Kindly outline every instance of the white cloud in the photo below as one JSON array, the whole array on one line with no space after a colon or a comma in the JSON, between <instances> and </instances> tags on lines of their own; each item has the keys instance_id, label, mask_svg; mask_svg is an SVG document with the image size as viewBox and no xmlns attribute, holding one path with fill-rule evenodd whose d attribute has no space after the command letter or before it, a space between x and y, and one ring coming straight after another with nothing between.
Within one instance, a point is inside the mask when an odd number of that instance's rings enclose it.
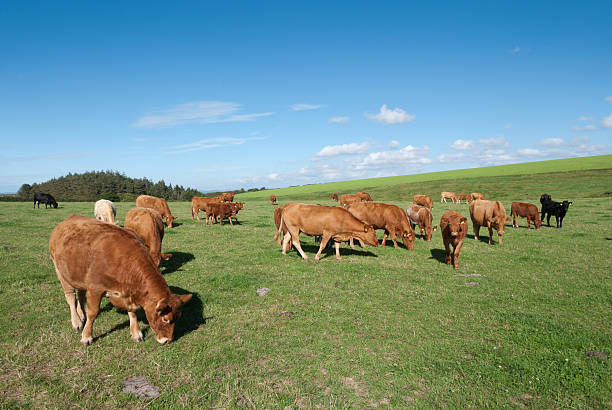
<instances>
[{"instance_id":1,"label":"white cloud","mask_svg":"<svg viewBox=\"0 0 612 410\"><path fill-rule=\"evenodd\" d=\"M294 104L289 107L293 111L297 111L314 110L318 109L322 107L322 105L308 104L300 103L298 104Z\"/></svg>"},{"instance_id":2,"label":"white cloud","mask_svg":"<svg viewBox=\"0 0 612 410\"><path fill-rule=\"evenodd\" d=\"M189 152L220 147L226 146L237 145L241 145L248 141L255 140L261 140L266 139L261 137L254 137L250 138L212 138L200 140L192 143L184 144L173 147L166 154L176 154Z\"/></svg>"},{"instance_id":3,"label":"white cloud","mask_svg":"<svg viewBox=\"0 0 612 410\"><path fill-rule=\"evenodd\" d=\"M587 125L583 126L572 126L571 129L575 131L592 131L597 129L598 128L594 125Z\"/></svg>"},{"instance_id":4,"label":"white cloud","mask_svg":"<svg viewBox=\"0 0 612 410\"><path fill-rule=\"evenodd\" d=\"M474 142L471 140L467 140L457 139L450 147L456 150L466 150L474 148Z\"/></svg>"},{"instance_id":5,"label":"white cloud","mask_svg":"<svg viewBox=\"0 0 612 410\"><path fill-rule=\"evenodd\" d=\"M606 101L611 102L612 102L612 96L606 96L605 99Z\"/></svg>"},{"instance_id":6,"label":"white cloud","mask_svg":"<svg viewBox=\"0 0 612 410\"><path fill-rule=\"evenodd\" d=\"M233 122L250 121L257 118L269 116L275 114L272 112L245 114L235 114L241 107L238 103L215 101L197 101L178 105L164 111L142 117L132 125L145 128L173 126L188 123L210 123Z\"/></svg>"},{"instance_id":7,"label":"white cloud","mask_svg":"<svg viewBox=\"0 0 612 410\"><path fill-rule=\"evenodd\" d=\"M405 170L409 171L414 164L420 166L431 163L431 160L427 157L430 149L426 146L420 148L409 145L399 150L372 152L354 164L356 169L383 169L394 168L401 172Z\"/></svg>"},{"instance_id":8,"label":"white cloud","mask_svg":"<svg viewBox=\"0 0 612 410\"><path fill-rule=\"evenodd\" d=\"M541 155L542 151L538 149L528 148L523 149L517 150L517 153L521 155L536 156Z\"/></svg>"},{"instance_id":9,"label":"white cloud","mask_svg":"<svg viewBox=\"0 0 612 410\"><path fill-rule=\"evenodd\" d=\"M277 173L271 173L267 175L266 178L270 180L278 180L279 176L279 174Z\"/></svg>"},{"instance_id":10,"label":"white cloud","mask_svg":"<svg viewBox=\"0 0 612 410\"><path fill-rule=\"evenodd\" d=\"M612 128L612 113L607 117L603 118L602 122L602 126L605 128Z\"/></svg>"},{"instance_id":11,"label":"white cloud","mask_svg":"<svg viewBox=\"0 0 612 410\"><path fill-rule=\"evenodd\" d=\"M540 140L538 144L544 146L554 147L565 144L564 140L560 138L547 138Z\"/></svg>"},{"instance_id":12,"label":"white cloud","mask_svg":"<svg viewBox=\"0 0 612 410\"><path fill-rule=\"evenodd\" d=\"M412 121L416 118L414 115L408 114L402 109L398 108L392 109L387 109L386 104L383 104L378 114L366 114L366 117L370 119L388 124L399 124Z\"/></svg>"},{"instance_id":13,"label":"white cloud","mask_svg":"<svg viewBox=\"0 0 612 410\"><path fill-rule=\"evenodd\" d=\"M509 147L510 145L505 139L503 136L496 138L480 139L478 142L486 147Z\"/></svg>"},{"instance_id":14,"label":"white cloud","mask_svg":"<svg viewBox=\"0 0 612 410\"><path fill-rule=\"evenodd\" d=\"M349 117L347 116L344 116L340 117L333 117L328 121L331 123L345 123L349 122Z\"/></svg>"},{"instance_id":15,"label":"white cloud","mask_svg":"<svg viewBox=\"0 0 612 410\"><path fill-rule=\"evenodd\" d=\"M391 142L390 140L389 146L391 149L395 149L399 147L401 145L399 141L393 140Z\"/></svg>"},{"instance_id":16,"label":"white cloud","mask_svg":"<svg viewBox=\"0 0 612 410\"><path fill-rule=\"evenodd\" d=\"M516 46L510 51L514 54L518 53L521 49L519 46Z\"/></svg>"},{"instance_id":17,"label":"white cloud","mask_svg":"<svg viewBox=\"0 0 612 410\"><path fill-rule=\"evenodd\" d=\"M367 153L370 149L372 143L364 142L360 144L355 143L345 144L340 145L326 146L320 150L317 154L315 154L314 158L331 157L343 155L348 155L363 154Z\"/></svg>"},{"instance_id":18,"label":"white cloud","mask_svg":"<svg viewBox=\"0 0 612 410\"><path fill-rule=\"evenodd\" d=\"M578 118L578 121L583 121L581 122L588 121L592 121L593 119L593 117L582 116Z\"/></svg>"}]
</instances>

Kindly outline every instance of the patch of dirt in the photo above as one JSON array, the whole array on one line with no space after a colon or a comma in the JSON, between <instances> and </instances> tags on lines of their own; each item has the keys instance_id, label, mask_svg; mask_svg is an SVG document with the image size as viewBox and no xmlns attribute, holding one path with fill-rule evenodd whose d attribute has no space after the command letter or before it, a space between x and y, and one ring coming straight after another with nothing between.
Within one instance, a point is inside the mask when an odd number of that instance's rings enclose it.
<instances>
[{"instance_id":1,"label":"patch of dirt","mask_svg":"<svg viewBox=\"0 0 612 410\"><path fill-rule=\"evenodd\" d=\"M125 380L122 385L122 392L134 394L139 397L151 398L155 399L161 395L161 389L158 387L150 383L145 377L141 376L135 376Z\"/></svg>"},{"instance_id":2,"label":"patch of dirt","mask_svg":"<svg viewBox=\"0 0 612 410\"><path fill-rule=\"evenodd\" d=\"M608 359L608 355L604 352L592 350L590 351L586 351L585 354L588 357L595 357L603 360L607 360Z\"/></svg>"},{"instance_id":3,"label":"patch of dirt","mask_svg":"<svg viewBox=\"0 0 612 410\"><path fill-rule=\"evenodd\" d=\"M478 285L478 282L467 282L466 285L470 286L474 286Z\"/></svg>"},{"instance_id":4,"label":"patch of dirt","mask_svg":"<svg viewBox=\"0 0 612 410\"><path fill-rule=\"evenodd\" d=\"M340 380L344 386L353 390L358 397L363 397L367 395L367 390L361 385L364 384L356 381L351 377L340 377Z\"/></svg>"}]
</instances>

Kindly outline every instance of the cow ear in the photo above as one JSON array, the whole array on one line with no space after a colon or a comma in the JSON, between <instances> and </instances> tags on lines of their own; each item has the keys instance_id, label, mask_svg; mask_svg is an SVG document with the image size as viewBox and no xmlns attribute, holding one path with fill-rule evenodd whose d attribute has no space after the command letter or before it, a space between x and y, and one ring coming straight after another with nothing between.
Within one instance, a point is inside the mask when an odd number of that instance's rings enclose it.
<instances>
[{"instance_id":1,"label":"cow ear","mask_svg":"<svg viewBox=\"0 0 612 410\"><path fill-rule=\"evenodd\" d=\"M168 305L166 299L162 299L157 303L156 308L157 313L161 315L162 312L168 309L169 306Z\"/></svg>"},{"instance_id":2,"label":"cow ear","mask_svg":"<svg viewBox=\"0 0 612 410\"><path fill-rule=\"evenodd\" d=\"M180 301L181 301L181 305L186 303L191 299L193 295L191 294L185 294L183 295L177 295Z\"/></svg>"},{"instance_id":3,"label":"cow ear","mask_svg":"<svg viewBox=\"0 0 612 410\"><path fill-rule=\"evenodd\" d=\"M448 219L444 218L443 217L440 221L440 229L443 230L447 227L449 223Z\"/></svg>"}]
</instances>

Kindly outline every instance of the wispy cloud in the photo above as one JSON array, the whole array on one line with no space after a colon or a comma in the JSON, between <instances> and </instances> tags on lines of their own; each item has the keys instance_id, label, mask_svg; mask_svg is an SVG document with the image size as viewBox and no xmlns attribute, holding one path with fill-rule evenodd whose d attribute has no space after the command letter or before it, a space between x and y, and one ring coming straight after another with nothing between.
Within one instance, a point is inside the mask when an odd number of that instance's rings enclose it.
<instances>
[{"instance_id":1,"label":"wispy cloud","mask_svg":"<svg viewBox=\"0 0 612 410\"><path fill-rule=\"evenodd\" d=\"M609 116L602 119L602 126L605 128L612 128L612 112Z\"/></svg>"},{"instance_id":2,"label":"wispy cloud","mask_svg":"<svg viewBox=\"0 0 612 410\"><path fill-rule=\"evenodd\" d=\"M602 144L589 144L589 137L583 136L567 141L560 138L548 138L540 140L537 144L539 148L526 148L518 150L517 154L527 157L550 158L574 157L596 155L603 153L609 152L609 146Z\"/></svg>"},{"instance_id":3,"label":"wispy cloud","mask_svg":"<svg viewBox=\"0 0 612 410\"><path fill-rule=\"evenodd\" d=\"M486 147L509 147L510 145L508 141L502 136L501 136L497 138L479 139L478 143L485 146Z\"/></svg>"},{"instance_id":4,"label":"wispy cloud","mask_svg":"<svg viewBox=\"0 0 612 410\"><path fill-rule=\"evenodd\" d=\"M582 116L578 118L578 121L584 122L585 121L591 121L595 118L592 117Z\"/></svg>"},{"instance_id":5,"label":"wispy cloud","mask_svg":"<svg viewBox=\"0 0 612 410\"><path fill-rule=\"evenodd\" d=\"M330 118L328 122L333 123L345 123L349 122L349 117L347 116L342 116L340 117L334 117Z\"/></svg>"},{"instance_id":6,"label":"wispy cloud","mask_svg":"<svg viewBox=\"0 0 612 410\"><path fill-rule=\"evenodd\" d=\"M166 110L153 114L145 116L137 120L133 125L137 127L147 128L160 127L166 127L189 123L212 123L235 122L250 121L262 117L273 115L273 112L242 114L237 114L241 105L233 102L211 101L197 101L178 105Z\"/></svg>"},{"instance_id":7,"label":"wispy cloud","mask_svg":"<svg viewBox=\"0 0 612 410\"><path fill-rule=\"evenodd\" d=\"M373 152L355 163L355 168L368 170L393 169L400 172L404 172L410 170L412 165L424 165L432 162L428 157L429 149L427 146L421 147L416 147L409 145L399 150Z\"/></svg>"},{"instance_id":8,"label":"wispy cloud","mask_svg":"<svg viewBox=\"0 0 612 410\"><path fill-rule=\"evenodd\" d=\"M322 105L300 103L294 104L289 107L293 111L297 111L314 110L318 109L322 107Z\"/></svg>"},{"instance_id":9,"label":"wispy cloud","mask_svg":"<svg viewBox=\"0 0 612 410\"><path fill-rule=\"evenodd\" d=\"M457 139L450 147L456 150L466 150L474 148L474 142L471 140L469 140Z\"/></svg>"},{"instance_id":10,"label":"wispy cloud","mask_svg":"<svg viewBox=\"0 0 612 410\"><path fill-rule=\"evenodd\" d=\"M598 128L594 125L587 125L583 126L573 126L570 128L574 131L592 131L597 129Z\"/></svg>"},{"instance_id":11,"label":"wispy cloud","mask_svg":"<svg viewBox=\"0 0 612 410\"><path fill-rule=\"evenodd\" d=\"M344 144L340 145L332 145L323 147L318 153L314 155L313 159L328 157L333 157L343 155L350 155L363 154L368 153L370 149L372 144L368 142L364 142L359 144L355 143Z\"/></svg>"},{"instance_id":12,"label":"wispy cloud","mask_svg":"<svg viewBox=\"0 0 612 410\"><path fill-rule=\"evenodd\" d=\"M395 140L391 140L393 141L390 141L389 146L391 149L395 149L400 147L400 142Z\"/></svg>"},{"instance_id":13,"label":"wispy cloud","mask_svg":"<svg viewBox=\"0 0 612 410\"><path fill-rule=\"evenodd\" d=\"M612 103L612 96L607 96L606 95L605 100Z\"/></svg>"},{"instance_id":14,"label":"wispy cloud","mask_svg":"<svg viewBox=\"0 0 612 410\"><path fill-rule=\"evenodd\" d=\"M249 141L266 139L262 137L253 137L249 138L212 138L200 140L192 143L179 145L173 147L165 153L170 154L176 154L189 152L215 148L226 146L241 145Z\"/></svg>"},{"instance_id":15,"label":"wispy cloud","mask_svg":"<svg viewBox=\"0 0 612 410\"><path fill-rule=\"evenodd\" d=\"M388 124L399 124L413 121L416 118L415 115L407 114L402 108L388 109L386 105L387 104L383 104L378 114L371 114L365 113L366 117L372 120L377 121Z\"/></svg>"}]
</instances>

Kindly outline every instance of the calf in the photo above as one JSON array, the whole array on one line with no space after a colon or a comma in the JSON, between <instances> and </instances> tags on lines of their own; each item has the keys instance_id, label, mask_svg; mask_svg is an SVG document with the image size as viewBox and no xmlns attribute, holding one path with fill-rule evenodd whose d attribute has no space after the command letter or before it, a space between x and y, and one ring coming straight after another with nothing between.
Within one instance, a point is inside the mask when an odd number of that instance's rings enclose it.
<instances>
[{"instance_id":1,"label":"calf","mask_svg":"<svg viewBox=\"0 0 612 410\"><path fill-rule=\"evenodd\" d=\"M387 236L390 236L395 248L399 248L396 240L396 236L401 237L405 247L410 250L414 249L414 241L415 237L414 232L406 215L402 209L395 205L376 202L357 202L348 205L346 209L350 213L363 223L373 226L374 229L385 229L381 247L385 247Z\"/></svg>"},{"instance_id":2,"label":"calf","mask_svg":"<svg viewBox=\"0 0 612 410\"><path fill-rule=\"evenodd\" d=\"M339 198L338 200L338 195L336 193L332 193L330 196L331 199L337 202L338 202Z\"/></svg>"},{"instance_id":3,"label":"calf","mask_svg":"<svg viewBox=\"0 0 612 410\"><path fill-rule=\"evenodd\" d=\"M206 212L207 224L212 224L219 218L220 225L224 224L223 223L223 219L227 218L231 226L233 226L232 217L236 218L236 208L233 204L229 203L221 203L210 203Z\"/></svg>"},{"instance_id":4,"label":"calf","mask_svg":"<svg viewBox=\"0 0 612 410\"><path fill-rule=\"evenodd\" d=\"M162 244L164 233L164 226L160 213L152 209L140 207L134 207L127 212L125 219L124 228L133 230L144 243L147 247L152 258L156 266L160 265L161 259L168 260L173 255L161 253Z\"/></svg>"},{"instance_id":5,"label":"calf","mask_svg":"<svg viewBox=\"0 0 612 410\"><path fill-rule=\"evenodd\" d=\"M270 195L270 201L271 205L276 205L277 203L277 199L275 195Z\"/></svg>"},{"instance_id":6,"label":"calf","mask_svg":"<svg viewBox=\"0 0 612 410\"><path fill-rule=\"evenodd\" d=\"M418 205L425 206L431 210L432 208L433 210L433 201L432 197L427 195L418 194L413 196L413 203Z\"/></svg>"},{"instance_id":7,"label":"calf","mask_svg":"<svg viewBox=\"0 0 612 410\"><path fill-rule=\"evenodd\" d=\"M95 203L94 210L94 215L96 219L104 222L114 224L116 225L117 223L115 219L116 217L116 209L112 201L101 199Z\"/></svg>"},{"instance_id":8,"label":"calf","mask_svg":"<svg viewBox=\"0 0 612 410\"><path fill-rule=\"evenodd\" d=\"M171 212L165 199L147 195L139 195L136 200L136 206L154 209L159 212L162 217L166 220L166 223L169 228L173 228L173 221L179 218L178 217L174 217Z\"/></svg>"},{"instance_id":9,"label":"calf","mask_svg":"<svg viewBox=\"0 0 612 410\"><path fill-rule=\"evenodd\" d=\"M227 202L233 202L234 197L234 193L232 192L233 193L224 192L219 196L222 201Z\"/></svg>"},{"instance_id":10,"label":"calf","mask_svg":"<svg viewBox=\"0 0 612 410\"><path fill-rule=\"evenodd\" d=\"M102 297L108 297L111 303L118 308L127 310L130 321L130 332L132 340L139 342L144 339L138 325L136 311L142 307L158 342L162 344L172 341L175 323L181 316L180 306L192 298L192 294L182 295L173 294L151 257L147 248L131 231L87 217L72 215L55 227L50 236L49 247L50 255L70 309L72 326L77 331L82 329L81 341L82 345L89 345L93 342L92 333L93 323L98 314ZM86 315L84 310L86 298Z\"/></svg>"},{"instance_id":11,"label":"calf","mask_svg":"<svg viewBox=\"0 0 612 410\"><path fill-rule=\"evenodd\" d=\"M356 192L356 194L355 195L361 199L363 201L373 201L369 193L363 192Z\"/></svg>"},{"instance_id":12,"label":"calf","mask_svg":"<svg viewBox=\"0 0 612 410\"><path fill-rule=\"evenodd\" d=\"M468 231L467 218L462 216L460 212L453 210L449 210L442 215L440 222L440 227L444 245L445 247L445 260L446 264L451 265L453 255L454 257L454 269L459 269L459 258L461 249L464 243L465 237ZM451 244L453 248L452 255L450 248Z\"/></svg>"},{"instance_id":13,"label":"calf","mask_svg":"<svg viewBox=\"0 0 612 410\"><path fill-rule=\"evenodd\" d=\"M457 201L457 197L456 197L455 193L451 192L442 192L441 195L441 202L447 202L447 199L449 199L454 203L458 202Z\"/></svg>"},{"instance_id":14,"label":"calf","mask_svg":"<svg viewBox=\"0 0 612 410\"><path fill-rule=\"evenodd\" d=\"M492 244L492 229L496 229L498 232L498 241L501 246L502 242L502 236L504 233L504 227L506 222L511 220L505 216L507 215L505 209L500 201L476 200L469 204L470 216L473 223L474 233L474 238L478 241L479 231L481 226L487 226L489 233L489 244Z\"/></svg>"},{"instance_id":15,"label":"calf","mask_svg":"<svg viewBox=\"0 0 612 410\"><path fill-rule=\"evenodd\" d=\"M413 204L408 207L406 212L410 222L412 228L413 230L417 224L420 230L421 240L423 240L424 233L425 231L425 238L427 242L431 242L432 238L433 231L437 230L437 226L432 226L432 215L430 211L427 207L419 205Z\"/></svg>"},{"instance_id":16,"label":"calf","mask_svg":"<svg viewBox=\"0 0 612 410\"><path fill-rule=\"evenodd\" d=\"M192 222L194 219L194 215L200 222L199 211L201 210L206 212L210 203L215 203L222 202L221 197L203 197L193 196L191 203L191 208Z\"/></svg>"},{"instance_id":17,"label":"calf","mask_svg":"<svg viewBox=\"0 0 612 410\"><path fill-rule=\"evenodd\" d=\"M542 222L540 216L537 206L532 204L519 202L512 202L511 209L511 213L513 220L513 227L518 227L517 218L518 216L527 218L528 228L530 228L530 223L533 222L536 230L539 230Z\"/></svg>"},{"instance_id":18,"label":"calf","mask_svg":"<svg viewBox=\"0 0 612 410\"><path fill-rule=\"evenodd\" d=\"M347 241L354 237L363 241L372 246L378 246L378 242L374 228L361 222L345 209L338 207L325 206L294 203L286 204L282 213L280 226L275 237L280 242L280 236L283 231L283 226L287 227L287 233L284 235L282 253L285 254L290 240L303 258L308 259L301 247L299 237L301 232L311 236L322 235L321 245L315 257L315 261L319 260L322 251L330 239L334 239L336 251L336 258L340 261L339 243Z\"/></svg>"},{"instance_id":19,"label":"calf","mask_svg":"<svg viewBox=\"0 0 612 410\"><path fill-rule=\"evenodd\" d=\"M56 201L52 195L43 193L35 193L34 198L34 204L33 208L39 207L40 203L44 203L45 204L45 208L47 208L47 206L51 206L54 208L58 208L58 205Z\"/></svg>"},{"instance_id":20,"label":"calf","mask_svg":"<svg viewBox=\"0 0 612 410\"><path fill-rule=\"evenodd\" d=\"M457 202L460 203L461 203L461 200L465 200L467 204L468 202L469 204L472 200L472 199L470 194L466 194L462 193L464 194L458 194L457 197Z\"/></svg>"},{"instance_id":21,"label":"calf","mask_svg":"<svg viewBox=\"0 0 612 410\"><path fill-rule=\"evenodd\" d=\"M556 227L561 229L563 219L568 211L569 207L573 202L569 201L565 201L561 202L552 201L551 197L547 194L543 194L540 199L542 205L541 218L542 222L544 219L544 215L546 215L547 221L547 225L550 226L550 217L554 214L556 221Z\"/></svg>"}]
</instances>

